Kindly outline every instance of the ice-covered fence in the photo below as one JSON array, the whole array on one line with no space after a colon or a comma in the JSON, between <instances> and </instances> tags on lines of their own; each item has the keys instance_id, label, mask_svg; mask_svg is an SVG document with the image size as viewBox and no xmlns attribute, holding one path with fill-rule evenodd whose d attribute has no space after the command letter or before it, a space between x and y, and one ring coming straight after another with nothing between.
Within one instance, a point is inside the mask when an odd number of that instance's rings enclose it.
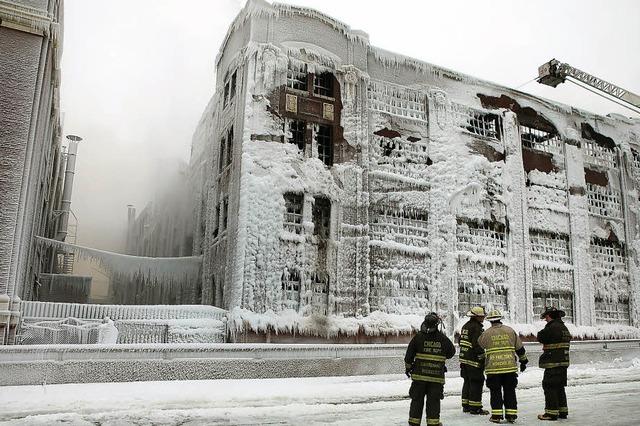
<instances>
[{"instance_id":1,"label":"ice-covered fence","mask_svg":"<svg viewBox=\"0 0 640 426\"><path fill-rule=\"evenodd\" d=\"M85 344L108 343L115 343L117 332L112 321L82 320L74 318L68 318L60 320L49 320L34 322L23 322L18 340L19 344L28 345L47 344L51 343L60 344Z\"/></svg>"},{"instance_id":2,"label":"ice-covered fence","mask_svg":"<svg viewBox=\"0 0 640 426\"><path fill-rule=\"evenodd\" d=\"M104 305L42 302L28 301L23 303L23 330L27 331L32 324L44 321L57 321L69 318L79 319L85 322L99 322L106 318L112 319L118 331L118 343L160 343L183 342L224 342L226 338L226 311L217 307L198 305ZM63 335L43 332L42 336L50 339L39 343L80 343L78 342L66 342ZM84 343L97 343L88 341Z\"/></svg>"},{"instance_id":3,"label":"ice-covered fence","mask_svg":"<svg viewBox=\"0 0 640 426\"><path fill-rule=\"evenodd\" d=\"M369 107L373 110L420 121L427 121L427 117L426 102L427 98L425 94L417 90L394 84L375 80L371 80L368 85L367 96L368 94Z\"/></svg>"},{"instance_id":4,"label":"ice-covered fence","mask_svg":"<svg viewBox=\"0 0 640 426\"><path fill-rule=\"evenodd\" d=\"M107 305L41 302L31 301L22 301L22 307L23 317L36 318L66 318L71 317L85 319L101 319L107 316L113 320L174 319L213 318L223 321L226 317L226 310L217 307L202 305Z\"/></svg>"}]
</instances>

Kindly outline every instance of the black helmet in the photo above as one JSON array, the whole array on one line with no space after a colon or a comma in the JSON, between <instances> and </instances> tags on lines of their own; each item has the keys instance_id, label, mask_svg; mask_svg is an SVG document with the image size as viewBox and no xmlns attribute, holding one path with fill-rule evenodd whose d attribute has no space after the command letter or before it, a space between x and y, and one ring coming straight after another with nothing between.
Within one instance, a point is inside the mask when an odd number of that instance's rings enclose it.
<instances>
[{"instance_id":1,"label":"black helmet","mask_svg":"<svg viewBox=\"0 0 640 426\"><path fill-rule=\"evenodd\" d=\"M441 323L441 319L439 318L438 314L434 312L430 312L430 313L426 315L423 323L424 327L428 330L437 329L438 325Z\"/></svg>"},{"instance_id":2,"label":"black helmet","mask_svg":"<svg viewBox=\"0 0 640 426\"><path fill-rule=\"evenodd\" d=\"M540 316L541 319L543 319L548 315L553 319L558 319L563 317L566 315L564 311L558 309L552 306L550 307L545 307L544 311L543 312Z\"/></svg>"}]
</instances>

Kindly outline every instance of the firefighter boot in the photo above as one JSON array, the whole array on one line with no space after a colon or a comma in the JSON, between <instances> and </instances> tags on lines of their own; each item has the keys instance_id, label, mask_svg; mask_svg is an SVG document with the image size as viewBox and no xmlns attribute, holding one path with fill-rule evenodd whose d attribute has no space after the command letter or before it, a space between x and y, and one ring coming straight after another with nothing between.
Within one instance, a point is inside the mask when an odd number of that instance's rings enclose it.
<instances>
[{"instance_id":1,"label":"firefighter boot","mask_svg":"<svg viewBox=\"0 0 640 426\"><path fill-rule=\"evenodd\" d=\"M501 423L502 421L502 416L493 415L489 417L489 421L493 423Z\"/></svg>"},{"instance_id":2,"label":"firefighter boot","mask_svg":"<svg viewBox=\"0 0 640 426\"><path fill-rule=\"evenodd\" d=\"M555 421L559 418L557 416L546 413L542 414L540 414L536 417L540 420L547 421Z\"/></svg>"}]
</instances>

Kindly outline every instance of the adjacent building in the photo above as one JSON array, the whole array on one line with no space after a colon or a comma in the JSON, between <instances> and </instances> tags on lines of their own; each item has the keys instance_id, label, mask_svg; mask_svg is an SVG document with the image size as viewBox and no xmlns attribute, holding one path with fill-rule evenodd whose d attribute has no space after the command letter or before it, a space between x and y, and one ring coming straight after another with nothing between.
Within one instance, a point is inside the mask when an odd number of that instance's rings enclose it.
<instances>
[{"instance_id":1,"label":"adjacent building","mask_svg":"<svg viewBox=\"0 0 640 426\"><path fill-rule=\"evenodd\" d=\"M61 201L64 160L61 150L61 129L59 104L62 9L63 2L59 0L0 0L0 299L14 299L11 316L17 321L18 297L30 299L37 285L39 273L49 262L44 250L33 245L33 235L54 237L56 233L56 213ZM0 325L0 342L4 339ZM4 317L0 312L0 324Z\"/></svg>"}]
</instances>

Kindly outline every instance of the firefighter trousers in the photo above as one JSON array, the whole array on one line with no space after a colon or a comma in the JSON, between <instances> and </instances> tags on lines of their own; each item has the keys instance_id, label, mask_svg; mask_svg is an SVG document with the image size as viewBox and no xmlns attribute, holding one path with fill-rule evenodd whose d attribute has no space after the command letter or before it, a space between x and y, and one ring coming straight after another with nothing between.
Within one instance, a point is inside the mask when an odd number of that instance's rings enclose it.
<instances>
[{"instance_id":1,"label":"firefighter trousers","mask_svg":"<svg viewBox=\"0 0 640 426\"><path fill-rule=\"evenodd\" d=\"M426 417L428 426L434 426L439 425L440 421L439 417L441 400L443 396L443 384L437 383L413 380L409 392L411 400L409 416L409 425L416 426L421 424L422 415L426 396Z\"/></svg>"},{"instance_id":2,"label":"firefighter trousers","mask_svg":"<svg viewBox=\"0 0 640 426\"><path fill-rule=\"evenodd\" d=\"M516 372L503 374L488 375L486 381L487 386L490 391L491 415L495 418L503 419L503 407L505 418L515 419L517 416L517 406L516 389L518 381Z\"/></svg>"},{"instance_id":3,"label":"firefighter trousers","mask_svg":"<svg viewBox=\"0 0 640 426\"><path fill-rule=\"evenodd\" d=\"M555 418L568 416L568 408L565 388L567 384L567 368L565 367L545 368L542 385L543 387L545 398L545 414Z\"/></svg>"},{"instance_id":4,"label":"firefighter trousers","mask_svg":"<svg viewBox=\"0 0 640 426\"><path fill-rule=\"evenodd\" d=\"M484 383L484 379L483 369L463 364L460 367L460 373L463 380L462 397L462 405L463 409L469 409L469 411L478 411L482 409L482 392Z\"/></svg>"}]
</instances>

